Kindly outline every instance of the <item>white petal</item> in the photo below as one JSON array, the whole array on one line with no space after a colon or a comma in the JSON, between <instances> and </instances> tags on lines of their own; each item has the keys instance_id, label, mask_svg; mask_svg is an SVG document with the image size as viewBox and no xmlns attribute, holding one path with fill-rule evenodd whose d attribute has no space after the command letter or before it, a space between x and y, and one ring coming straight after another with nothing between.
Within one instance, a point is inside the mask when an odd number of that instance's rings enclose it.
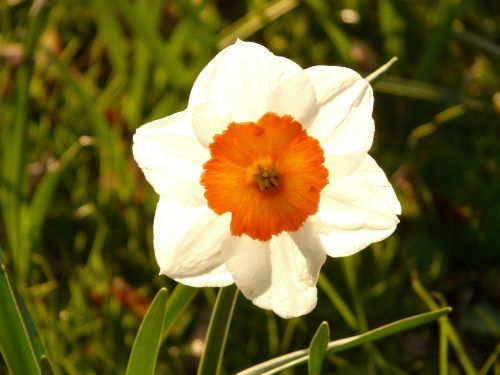
<instances>
[{"instance_id":1,"label":"white petal","mask_svg":"<svg viewBox=\"0 0 500 375\"><path fill-rule=\"evenodd\" d=\"M203 146L208 147L211 142L212 144L214 135L222 133L227 127L231 121L229 114L222 114L218 112L215 102L209 101L199 105L194 109L192 118L193 124L193 128L199 141Z\"/></svg>"},{"instance_id":2,"label":"white petal","mask_svg":"<svg viewBox=\"0 0 500 375\"><path fill-rule=\"evenodd\" d=\"M353 230L341 230L333 228L326 234L321 234L320 237L325 246L328 250L328 255L332 257L343 257L352 255L367 247L373 243L384 240L394 232L396 228L396 223L394 225L385 229L364 229L364 228Z\"/></svg>"},{"instance_id":3,"label":"white petal","mask_svg":"<svg viewBox=\"0 0 500 375\"><path fill-rule=\"evenodd\" d=\"M251 300L264 293L271 287L272 266L270 256L270 242L256 241L245 235L239 237L233 236L225 240L221 247L221 253L228 269L232 274L235 281L238 287L246 297Z\"/></svg>"},{"instance_id":4,"label":"white petal","mask_svg":"<svg viewBox=\"0 0 500 375\"><path fill-rule=\"evenodd\" d=\"M230 50L232 46L229 46L220 52L205 66L196 79L192 87L189 98L188 104L188 108L190 108L206 102L210 100L213 94L212 91L212 85L219 73L220 65L222 60Z\"/></svg>"},{"instance_id":5,"label":"white petal","mask_svg":"<svg viewBox=\"0 0 500 375\"><path fill-rule=\"evenodd\" d=\"M230 273L227 269L226 265L223 262L222 264L206 273L200 276L189 277L181 278L175 278L175 280L183 284L194 287L224 287L233 284L234 282Z\"/></svg>"},{"instance_id":6,"label":"white petal","mask_svg":"<svg viewBox=\"0 0 500 375\"><path fill-rule=\"evenodd\" d=\"M193 286L225 286L233 283L231 275L226 268L220 253L221 243L230 236L229 227L230 219L229 215L216 216L207 206L187 207L178 202L161 198L158 204L155 216L153 229L155 254L162 273L182 283Z\"/></svg>"},{"instance_id":7,"label":"white petal","mask_svg":"<svg viewBox=\"0 0 500 375\"><path fill-rule=\"evenodd\" d=\"M401 214L401 206L392 186L388 180L384 172L378 165L374 159L368 154L367 157L361 165L359 169L359 173L363 175L377 191L383 198L387 206L391 209L394 214L399 215Z\"/></svg>"},{"instance_id":8,"label":"white petal","mask_svg":"<svg viewBox=\"0 0 500 375\"><path fill-rule=\"evenodd\" d=\"M352 174L338 179L331 179L329 184L323 189L317 216L322 221L321 232L321 238L329 255L334 257L350 255L364 248L370 244L381 240L389 236L395 229L399 221L397 217L401 212L401 208L393 189L382 170L370 156L366 155L365 159Z\"/></svg>"},{"instance_id":9,"label":"white petal","mask_svg":"<svg viewBox=\"0 0 500 375\"><path fill-rule=\"evenodd\" d=\"M353 173L359 167L366 157L366 152L354 152L345 154L331 153L325 156L325 161L324 166L328 169L329 175L329 180L332 181L339 178L347 176Z\"/></svg>"},{"instance_id":10,"label":"white petal","mask_svg":"<svg viewBox=\"0 0 500 375\"><path fill-rule=\"evenodd\" d=\"M238 41L218 54L199 75L194 85L190 96L189 107L209 101L215 101L217 108L217 112L224 116L229 115L232 121L239 122L257 121L266 111L268 97L277 85L301 69L298 65L287 59L275 56L263 46L254 43Z\"/></svg>"},{"instance_id":11,"label":"white petal","mask_svg":"<svg viewBox=\"0 0 500 375\"><path fill-rule=\"evenodd\" d=\"M308 129L308 133L320 141L327 155L332 152L341 153L346 153L364 151L368 151L372 143L374 131L374 124L372 116L373 102L373 93L371 87L359 74L347 68L328 66L315 66L305 70L315 89L317 102L320 108L312 126Z\"/></svg>"},{"instance_id":12,"label":"white petal","mask_svg":"<svg viewBox=\"0 0 500 375\"><path fill-rule=\"evenodd\" d=\"M291 115L293 118L301 123L303 127L307 129L312 123L318 111L318 106L316 100L315 91L307 75L302 70L285 80L273 90L268 99L268 111L273 112L279 115Z\"/></svg>"},{"instance_id":13,"label":"white petal","mask_svg":"<svg viewBox=\"0 0 500 375\"><path fill-rule=\"evenodd\" d=\"M326 253L312 227L307 224L297 232L292 234L286 233L274 237L268 242L255 241L245 236L238 238L232 238L224 242L221 250L227 266L231 272L237 285L246 297L259 307L272 310L278 315L284 318L289 318L309 313L316 306L317 298L316 284L320 269L325 260Z\"/></svg>"},{"instance_id":14,"label":"white petal","mask_svg":"<svg viewBox=\"0 0 500 375\"><path fill-rule=\"evenodd\" d=\"M199 181L203 163L209 159L210 155L207 149L203 148L196 138L191 126L191 110L187 110L149 123L138 128L133 138L133 150L134 158L157 193L162 196L176 198L176 193L182 185L181 180Z\"/></svg>"},{"instance_id":15,"label":"white petal","mask_svg":"<svg viewBox=\"0 0 500 375\"><path fill-rule=\"evenodd\" d=\"M308 219L298 231L294 232L287 232L297 246L300 252L309 259L308 265L309 269L309 273L314 281L313 283L315 286L319 275L320 269L326 259L326 251L319 237L320 225L320 221L313 217Z\"/></svg>"}]
</instances>

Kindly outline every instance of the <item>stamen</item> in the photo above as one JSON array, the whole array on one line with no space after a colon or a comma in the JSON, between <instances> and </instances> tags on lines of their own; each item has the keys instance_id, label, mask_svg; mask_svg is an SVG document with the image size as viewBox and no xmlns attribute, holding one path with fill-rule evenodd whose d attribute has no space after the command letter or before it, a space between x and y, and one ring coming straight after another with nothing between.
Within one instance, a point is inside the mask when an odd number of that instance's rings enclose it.
<instances>
[{"instance_id":1,"label":"stamen","mask_svg":"<svg viewBox=\"0 0 500 375\"><path fill-rule=\"evenodd\" d=\"M258 172L252 176L254 176L261 191L265 191L269 189L274 188L278 186L278 181L279 177L276 170L275 166L272 166L271 169L267 170L259 164L257 166Z\"/></svg>"}]
</instances>

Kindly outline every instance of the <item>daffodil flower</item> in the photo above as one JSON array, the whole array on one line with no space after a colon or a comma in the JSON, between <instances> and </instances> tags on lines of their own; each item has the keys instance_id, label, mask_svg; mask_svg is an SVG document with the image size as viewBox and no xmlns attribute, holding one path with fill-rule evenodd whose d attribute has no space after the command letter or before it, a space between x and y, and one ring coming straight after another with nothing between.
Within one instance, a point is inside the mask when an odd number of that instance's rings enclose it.
<instances>
[{"instance_id":1,"label":"daffodil flower","mask_svg":"<svg viewBox=\"0 0 500 375\"><path fill-rule=\"evenodd\" d=\"M211 286L222 287L235 283L245 296L259 307L272 310L281 317L289 318L309 313L317 303L317 278L327 255L334 257L348 256L388 236L395 230L401 209L394 192L383 171L367 153L371 146L374 133L372 88L362 77L350 69L332 66L316 66L304 69L288 59L274 55L264 47L254 43L239 41L219 53L202 71L192 87L187 108L183 111L139 127L134 137L134 157L159 196L153 227L155 252L160 272L184 284L197 287Z\"/></svg>"}]
</instances>

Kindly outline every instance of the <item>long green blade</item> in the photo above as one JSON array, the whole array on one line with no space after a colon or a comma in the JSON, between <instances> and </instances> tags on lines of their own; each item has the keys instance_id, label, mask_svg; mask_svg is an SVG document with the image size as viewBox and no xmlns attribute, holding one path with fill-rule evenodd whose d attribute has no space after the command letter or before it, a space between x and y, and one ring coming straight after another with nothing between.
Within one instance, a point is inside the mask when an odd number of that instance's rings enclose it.
<instances>
[{"instance_id":1,"label":"long green blade","mask_svg":"<svg viewBox=\"0 0 500 375\"><path fill-rule=\"evenodd\" d=\"M222 358L229 329L238 293L237 286L233 285L228 287L220 288L209 325L204 349L202 354L198 371L198 375L212 375L219 374L221 369Z\"/></svg>"},{"instance_id":2,"label":"long green blade","mask_svg":"<svg viewBox=\"0 0 500 375\"><path fill-rule=\"evenodd\" d=\"M154 374L154 372L157 356L161 343L162 333L162 329L165 318L167 301L167 290L163 287L157 294L148 310L140 327L133 345L126 372L127 375L143 375Z\"/></svg>"},{"instance_id":3,"label":"long green blade","mask_svg":"<svg viewBox=\"0 0 500 375\"><path fill-rule=\"evenodd\" d=\"M14 267L16 279L24 282L27 277L30 259L31 244L23 238L28 232L26 223L23 218L26 170L26 139L29 120L28 116L30 107L30 84L32 77L33 64L30 63L35 53L39 38L50 8L44 1L34 2L29 12L27 32L23 42L25 60L16 70L16 74L14 87L15 103L15 115L14 120L5 130L7 135L2 145L4 158L0 178L0 202L2 206L2 214L4 219Z\"/></svg>"},{"instance_id":4,"label":"long green blade","mask_svg":"<svg viewBox=\"0 0 500 375\"><path fill-rule=\"evenodd\" d=\"M168 334L170 329L181 314L184 310L191 302L196 295L200 289L187 286L182 284L178 284L174 289L167 303L166 312L162 330L162 340L165 340Z\"/></svg>"},{"instance_id":5,"label":"long green blade","mask_svg":"<svg viewBox=\"0 0 500 375\"><path fill-rule=\"evenodd\" d=\"M1 265L0 274L0 350L9 370L12 375L23 375L40 374L41 372L32 347L30 341L26 327L23 321L21 312L15 298L14 292L4 265Z\"/></svg>"},{"instance_id":6,"label":"long green blade","mask_svg":"<svg viewBox=\"0 0 500 375\"><path fill-rule=\"evenodd\" d=\"M81 137L77 142L73 143L61 157L55 167L45 174L34 193L30 207L30 233L33 245L39 246L42 234L44 222L59 183L70 162L74 160L78 154L82 146L87 146L92 144L91 137Z\"/></svg>"},{"instance_id":7,"label":"long green blade","mask_svg":"<svg viewBox=\"0 0 500 375\"><path fill-rule=\"evenodd\" d=\"M310 344L309 348L309 352L308 371L309 375L317 375L321 374L321 370L328 343L330 338L330 331L329 326L327 322L322 322L318 328Z\"/></svg>"},{"instance_id":8,"label":"long green blade","mask_svg":"<svg viewBox=\"0 0 500 375\"><path fill-rule=\"evenodd\" d=\"M344 320L347 325L354 331L358 331L358 327L355 315L350 309L337 291L329 280L324 275L324 274L320 273L318 281L318 285L328 297L338 313L339 313Z\"/></svg>"},{"instance_id":9,"label":"long green blade","mask_svg":"<svg viewBox=\"0 0 500 375\"><path fill-rule=\"evenodd\" d=\"M235 42L237 38L245 40L256 32L261 29L267 24L271 22L294 9L294 8L299 5L299 0L275 0L277 1L262 4L262 8L257 11L251 11L243 17L222 31L217 37L218 41L217 46L220 50Z\"/></svg>"},{"instance_id":10,"label":"long green blade","mask_svg":"<svg viewBox=\"0 0 500 375\"><path fill-rule=\"evenodd\" d=\"M346 66L354 66L355 62L352 57L352 49L351 38L345 33L343 28L331 17L332 9L328 2L317 0L306 0L305 3L311 10L313 12L318 23L323 29L327 37L335 48L336 52L342 59Z\"/></svg>"},{"instance_id":11,"label":"long green blade","mask_svg":"<svg viewBox=\"0 0 500 375\"><path fill-rule=\"evenodd\" d=\"M442 316L449 314L451 310L450 306L434 311L420 314L399 320L358 335L330 342L327 347L327 353L335 353L355 347L392 335L426 324L435 320ZM293 366L306 362L309 355L309 349L302 349L264 362L249 368L239 373L240 375L259 374L273 374Z\"/></svg>"},{"instance_id":12,"label":"long green blade","mask_svg":"<svg viewBox=\"0 0 500 375\"><path fill-rule=\"evenodd\" d=\"M478 374L466 351L464 346L452 324L449 322L448 318L443 318L441 324L445 327L447 339L453 348L457 357L463 368L465 374L470 375ZM439 307L432 297L424 288L419 279L417 274L415 273L411 280L413 288L417 294L429 308L436 312Z\"/></svg>"}]
</instances>

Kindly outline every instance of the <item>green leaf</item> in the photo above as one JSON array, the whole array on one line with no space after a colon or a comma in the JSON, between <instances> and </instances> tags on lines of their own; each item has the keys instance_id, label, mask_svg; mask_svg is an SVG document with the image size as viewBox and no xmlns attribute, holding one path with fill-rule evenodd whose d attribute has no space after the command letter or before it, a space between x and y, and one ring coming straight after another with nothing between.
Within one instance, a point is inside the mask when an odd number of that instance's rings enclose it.
<instances>
[{"instance_id":1,"label":"green leaf","mask_svg":"<svg viewBox=\"0 0 500 375\"><path fill-rule=\"evenodd\" d=\"M162 340L165 340L168 334L170 329L181 314L184 310L190 303L198 292L200 289L187 286L182 284L178 284L174 289L167 303L166 311L162 331Z\"/></svg>"},{"instance_id":2,"label":"green leaf","mask_svg":"<svg viewBox=\"0 0 500 375\"><path fill-rule=\"evenodd\" d=\"M127 375L144 375L153 374L155 367L158 351L161 344L161 340L166 311L167 299L167 290L163 287L157 294L148 310L140 327L133 345L126 372Z\"/></svg>"},{"instance_id":3,"label":"green leaf","mask_svg":"<svg viewBox=\"0 0 500 375\"><path fill-rule=\"evenodd\" d=\"M27 329L24 323L20 309L16 301L12 285L4 265L1 264L0 275L0 350L9 370L12 375L23 375L40 374L41 371L36 359L34 351L29 338Z\"/></svg>"},{"instance_id":4,"label":"green leaf","mask_svg":"<svg viewBox=\"0 0 500 375\"><path fill-rule=\"evenodd\" d=\"M309 352L308 371L309 375L320 375L322 366L327 347L330 337L330 331L328 323L325 321L320 324L310 344L309 348Z\"/></svg>"},{"instance_id":5,"label":"green leaf","mask_svg":"<svg viewBox=\"0 0 500 375\"><path fill-rule=\"evenodd\" d=\"M393 322L369 331L359 335L333 341L328 343L326 353L336 353L358 346L389 336L429 323L451 312L451 307L446 307L441 309L434 311L416 315ZM302 349L261 363L244 370L244 371L237 373L241 375L260 374L273 374L305 362L308 360L309 353L309 349Z\"/></svg>"},{"instance_id":6,"label":"green leaf","mask_svg":"<svg viewBox=\"0 0 500 375\"><path fill-rule=\"evenodd\" d=\"M212 314L207 333L204 349L201 357L197 375L212 375L220 373L223 354L228 333L238 293L238 290L234 284L220 289L217 298Z\"/></svg>"}]
</instances>

